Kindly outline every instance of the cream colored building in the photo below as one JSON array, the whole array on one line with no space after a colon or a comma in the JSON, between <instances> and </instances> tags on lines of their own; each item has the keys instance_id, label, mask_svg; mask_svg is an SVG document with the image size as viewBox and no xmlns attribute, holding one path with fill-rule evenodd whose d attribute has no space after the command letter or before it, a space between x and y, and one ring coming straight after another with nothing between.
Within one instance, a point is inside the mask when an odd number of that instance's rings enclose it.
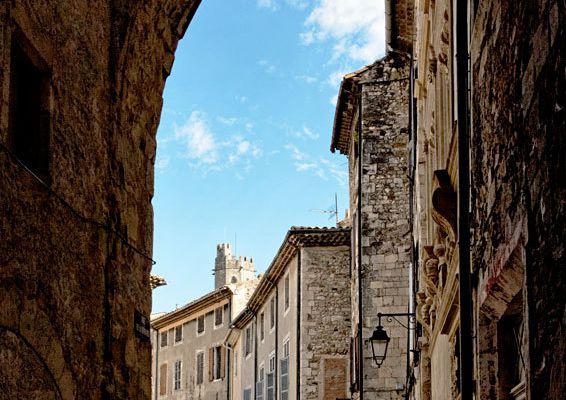
<instances>
[{"instance_id":1,"label":"cream colored building","mask_svg":"<svg viewBox=\"0 0 566 400\"><path fill-rule=\"evenodd\" d=\"M227 357L224 339L230 326L233 315L240 312L257 284L253 260L247 257L233 257L229 244L218 244L215 265L215 290L171 312L154 316L152 320L152 395L154 400L168 399L177 400L189 400L194 399L211 400L226 399L229 387Z\"/></svg>"},{"instance_id":2,"label":"cream colored building","mask_svg":"<svg viewBox=\"0 0 566 400\"><path fill-rule=\"evenodd\" d=\"M226 338L226 344L230 351L230 382L229 400L265 400L324 399L331 400L348 397L349 381L348 361L350 321L349 272L349 248L350 236L349 229L292 227L289 231L275 258L263 276L245 308L234 320Z\"/></svg>"}]
</instances>

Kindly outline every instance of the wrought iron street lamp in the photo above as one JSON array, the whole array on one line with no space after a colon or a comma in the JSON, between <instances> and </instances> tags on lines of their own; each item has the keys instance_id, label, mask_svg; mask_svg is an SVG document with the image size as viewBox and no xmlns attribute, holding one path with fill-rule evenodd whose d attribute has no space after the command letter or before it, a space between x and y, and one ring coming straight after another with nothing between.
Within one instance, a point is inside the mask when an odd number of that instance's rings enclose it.
<instances>
[{"instance_id":1,"label":"wrought iron street lamp","mask_svg":"<svg viewBox=\"0 0 566 400\"><path fill-rule=\"evenodd\" d=\"M415 322L415 313L378 313L378 325L374 331L370 339L369 339L371 343L373 360L379 368L385 360L390 339L387 333L381 324L381 317L387 317L390 321L394 319L401 325L409 329L415 329L410 327L410 324ZM407 317L409 324L408 326L404 326L396 317Z\"/></svg>"}]
</instances>

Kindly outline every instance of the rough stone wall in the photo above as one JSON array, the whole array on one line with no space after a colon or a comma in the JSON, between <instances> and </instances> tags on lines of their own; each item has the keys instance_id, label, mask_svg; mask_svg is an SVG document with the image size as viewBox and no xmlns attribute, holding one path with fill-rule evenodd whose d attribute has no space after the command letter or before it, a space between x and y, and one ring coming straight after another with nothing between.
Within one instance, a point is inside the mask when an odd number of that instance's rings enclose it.
<instances>
[{"instance_id":1,"label":"rough stone wall","mask_svg":"<svg viewBox=\"0 0 566 400\"><path fill-rule=\"evenodd\" d=\"M0 8L0 198L2 218L0 224L0 336L8 345L0 358L0 384L2 395L11 398L88 399L150 399L150 344L134 336L134 310L149 316L151 305L149 274L151 267L152 227L153 164L155 157L155 136L162 104L161 92L172 65L174 51L199 1L111 1L62 0L2 2ZM49 167L47 185L41 185L10 153L8 131L10 112L10 50L15 31L41 58L49 72L47 106L50 117ZM41 397L29 394L50 387ZM31 365L43 366L29 371Z\"/></svg>"},{"instance_id":2,"label":"rough stone wall","mask_svg":"<svg viewBox=\"0 0 566 400\"><path fill-rule=\"evenodd\" d=\"M407 57L392 51L386 58L375 63L361 80L362 88L362 108L361 112L363 141L362 214L362 318L363 340L369 339L377 323L377 312L407 312L408 302L408 276L411 246L408 222L407 135L408 121L408 75L409 61ZM399 399L403 394L396 390L397 385L405 385L406 371L406 330L394 322L385 322L384 326L391 338L387 359L381 368L376 367L371 358L371 348L364 346L364 391L366 399ZM357 215L356 203L357 179L356 173L357 163L353 148L350 152L350 188L353 225L355 230ZM358 249L353 245L352 298L358 298L357 270L356 263ZM358 318L357 306L352 309L352 323L356 325Z\"/></svg>"},{"instance_id":3,"label":"rough stone wall","mask_svg":"<svg viewBox=\"0 0 566 400\"><path fill-rule=\"evenodd\" d=\"M480 2L474 22L471 44L472 82L472 192L474 239L473 255L474 265L480 276L479 301L499 289L495 283L509 256L519 246L524 247L526 294L525 307L530 335L527 379L530 383L530 399L562 399L566 390L566 344L564 340L566 315L566 252L564 238L566 234L566 138L566 62L565 46L566 4L562 1L522 1Z\"/></svg>"},{"instance_id":4,"label":"rough stone wall","mask_svg":"<svg viewBox=\"0 0 566 400\"><path fill-rule=\"evenodd\" d=\"M349 378L347 366L350 343L350 315L351 311L349 270L350 256L349 247L307 247L301 249L301 337L300 348L301 399L310 400L348 398Z\"/></svg>"}]
</instances>

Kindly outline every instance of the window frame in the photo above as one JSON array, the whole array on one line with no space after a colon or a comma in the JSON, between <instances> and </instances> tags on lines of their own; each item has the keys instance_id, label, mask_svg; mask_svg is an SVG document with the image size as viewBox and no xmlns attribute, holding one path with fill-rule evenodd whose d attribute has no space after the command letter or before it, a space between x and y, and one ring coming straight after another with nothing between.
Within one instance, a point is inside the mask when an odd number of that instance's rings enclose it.
<instances>
[{"instance_id":1,"label":"window frame","mask_svg":"<svg viewBox=\"0 0 566 400\"><path fill-rule=\"evenodd\" d=\"M198 337L204 335L206 330L205 316L204 314L196 318L196 336ZM202 321L202 331L199 331L200 323L201 319Z\"/></svg>"},{"instance_id":2,"label":"window frame","mask_svg":"<svg viewBox=\"0 0 566 400\"><path fill-rule=\"evenodd\" d=\"M183 324L180 324L174 328L174 346L183 342ZM178 335L178 332L180 332L180 335Z\"/></svg>"},{"instance_id":3,"label":"window frame","mask_svg":"<svg viewBox=\"0 0 566 400\"><path fill-rule=\"evenodd\" d=\"M284 312L285 316L289 311L290 309L290 273L287 273L284 278Z\"/></svg>"},{"instance_id":4,"label":"window frame","mask_svg":"<svg viewBox=\"0 0 566 400\"><path fill-rule=\"evenodd\" d=\"M219 306L221 307L217 307L214 311L214 329L217 329L223 326L224 322L224 306ZM220 321L218 324L218 315L220 315Z\"/></svg>"},{"instance_id":5,"label":"window frame","mask_svg":"<svg viewBox=\"0 0 566 400\"><path fill-rule=\"evenodd\" d=\"M168 330L164 330L166 331L161 331L159 337L160 344L160 348L164 348L168 347Z\"/></svg>"},{"instance_id":6,"label":"window frame","mask_svg":"<svg viewBox=\"0 0 566 400\"><path fill-rule=\"evenodd\" d=\"M275 304L276 306L275 297L276 296L272 296L270 300L270 332L271 332L275 329L276 313L276 309Z\"/></svg>"},{"instance_id":7,"label":"window frame","mask_svg":"<svg viewBox=\"0 0 566 400\"><path fill-rule=\"evenodd\" d=\"M182 389L182 359L177 359L174 364L173 385L172 384L173 391L178 391Z\"/></svg>"},{"instance_id":8,"label":"window frame","mask_svg":"<svg viewBox=\"0 0 566 400\"><path fill-rule=\"evenodd\" d=\"M260 314L260 339L262 343L264 342L265 338L265 313L262 311Z\"/></svg>"},{"instance_id":9,"label":"window frame","mask_svg":"<svg viewBox=\"0 0 566 400\"><path fill-rule=\"evenodd\" d=\"M205 354L204 350L198 350L196 353L196 361L195 366L196 370L195 379L196 385L200 385L204 384L204 372ZM199 364L199 358L201 359Z\"/></svg>"}]
</instances>

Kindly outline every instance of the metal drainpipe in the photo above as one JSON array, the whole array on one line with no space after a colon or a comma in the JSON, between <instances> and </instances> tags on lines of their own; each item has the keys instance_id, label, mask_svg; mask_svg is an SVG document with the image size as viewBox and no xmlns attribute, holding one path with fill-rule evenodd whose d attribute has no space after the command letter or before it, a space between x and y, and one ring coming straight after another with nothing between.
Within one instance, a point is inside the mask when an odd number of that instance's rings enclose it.
<instances>
[{"instance_id":1,"label":"metal drainpipe","mask_svg":"<svg viewBox=\"0 0 566 400\"><path fill-rule=\"evenodd\" d=\"M297 247L297 297L296 295L297 303L297 332L296 355L297 359L296 382L296 399L300 400L300 368L301 366L300 361L301 353L300 349L301 337L301 247Z\"/></svg>"},{"instance_id":2,"label":"metal drainpipe","mask_svg":"<svg viewBox=\"0 0 566 400\"><path fill-rule=\"evenodd\" d=\"M158 330L157 329L153 328L155 332L156 336L156 340L155 341L156 345L155 360L155 373L154 394L156 400L158 397L158 392L159 370L159 357L160 339L160 335Z\"/></svg>"},{"instance_id":3,"label":"metal drainpipe","mask_svg":"<svg viewBox=\"0 0 566 400\"><path fill-rule=\"evenodd\" d=\"M415 77L413 52L411 52L410 57L409 95L408 100L409 107L408 111L409 119L409 133L411 141L410 155L409 188L409 226L411 230L411 261L410 274L409 313L416 311L415 301L417 289L416 274L418 267L418 249L415 244L414 227L414 207L416 166L417 131L413 96ZM415 347L416 341L416 333L412 333L408 328L407 333L408 337L412 336L413 341L409 340L407 348L409 350L407 354L407 380L405 397L409 400L413 387L413 379L410 378L413 376L414 367L410 365L410 358L411 344Z\"/></svg>"},{"instance_id":4,"label":"metal drainpipe","mask_svg":"<svg viewBox=\"0 0 566 400\"><path fill-rule=\"evenodd\" d=\"M359 380L358 384L359 394L359 399L364 400L363 385L363 359L363 335L362 322L363 318L362 307L362 271L362 218L361 214L362 210L362 185L363 147L362 143L363 139L362 130L362 87L360 84L359 114L358 117L358 198L358 224L357 229L358 249L357 260L358 268L357 272L358 284L358 346Z\"/></svg>"},{"instance_id":5,"label":"metal drainpipe","mask_svg":"<svg viewBox=\"0 0 566 400\"><path fill-rule=\"evenodd\" d=\"M469 180L470 176L469 165L468 98L468 27L467 0L457 0L456 7L456 45L457 67L457 123L458 145L458 213L459 269L460 337L460 384L461 400L473 400L473 362L472 339L472 310L470 272L470 238L469 205L470 198L469 187Z\"/></svg>"},{"instance_id":6,"label":"metal drainpipe","mask_svg":"<svg viewBox=\"0 0 566 400\"><path fill-rule=\"evenodd\" d=\"M226 345L226 365L227 371L226 369L227 385L227 400L229 400L232 398L231 391L231 364L230 360L233 353L231 345ZM232 318L231 314L232 310L232 296L230 296L228 304L228 310L229 326L230 326L232 322Z\"/></svg>"},{"instance_id":7,"label":"metal drainpipe","mask_svg":"<svg viewBox=\"0 0 566 400\"><path fill-rule=\"evenodd\" d=\"M279 347L278 345L279 341L279 325L278 302L279 298L278 293L278 286L276 283L275 288L275 355L274 378L274 395L275 399L279 399L278 390L278 379L279 359L278 355Z\"/></svg>"},{"instance_id":8,"label":"metal drainpipe","mask_svg":"<svg viewBox=\"0 0 566 400\"><path fill-rule=\"evenodd\" d=\"M258 345L257 324L257 316L254 312L254 378L253 382L254 398L257 399L257 386L258 362L258 355L257 357L258 349Z\"/></svg>"},{"instance_id":9,"label":"metal drainpipe","mask_svg":"<svg viewBox=\"0 0 566 400\"><path fill-rule=\"evenodd\" d=\"M232 354L232 350L231 346L227 344L226 346L225 344L226 352L226 369L227 367L226 375L227 389L226 396L227 400L231 400L231 373L230 368L231 370L231 365L230 361Z\"/></svg>"}]
</instances>

